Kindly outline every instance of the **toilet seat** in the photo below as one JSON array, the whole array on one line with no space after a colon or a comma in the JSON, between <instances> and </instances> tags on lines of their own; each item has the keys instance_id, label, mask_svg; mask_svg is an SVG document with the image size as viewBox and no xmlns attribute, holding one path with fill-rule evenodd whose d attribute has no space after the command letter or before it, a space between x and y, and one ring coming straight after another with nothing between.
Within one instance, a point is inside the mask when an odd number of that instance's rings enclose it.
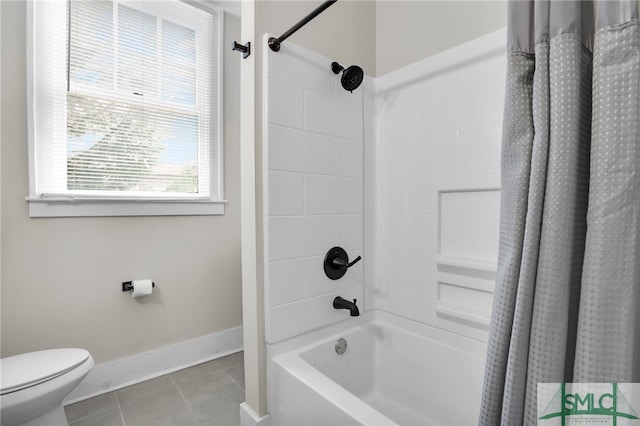
<instances>
[{"instance_id":1,"label":"toilet seat","mask_svg":"<svg viewBox=\"0 0 640 426\"><path fill-rule=\"evenodd\" d=\"M61 349L46 350L28 353L0 359L0 396L21 390L51 380L72 370L86 361L90 356L89 352L83 349L67 348Z\"/></svg>"}]
</instances>

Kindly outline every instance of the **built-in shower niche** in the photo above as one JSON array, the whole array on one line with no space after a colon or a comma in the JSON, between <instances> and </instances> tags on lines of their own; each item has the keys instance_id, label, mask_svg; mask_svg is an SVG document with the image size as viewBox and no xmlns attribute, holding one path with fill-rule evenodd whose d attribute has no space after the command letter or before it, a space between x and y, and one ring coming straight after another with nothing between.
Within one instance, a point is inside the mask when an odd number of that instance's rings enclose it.
<instances>
[{"instance_id":1,"label":"built-in shower niche","mask_svg":"<svg viewBox=\"0 0 640 426\"><path fill-rule=\"evenodd\" d=\"M437 295L436 312L439 317L481 329L488 329L496 277L499 225L500 191L494 188L484 189L444 190L438 191L438 235L437 278Z\"/></svg>"}]
</instances>

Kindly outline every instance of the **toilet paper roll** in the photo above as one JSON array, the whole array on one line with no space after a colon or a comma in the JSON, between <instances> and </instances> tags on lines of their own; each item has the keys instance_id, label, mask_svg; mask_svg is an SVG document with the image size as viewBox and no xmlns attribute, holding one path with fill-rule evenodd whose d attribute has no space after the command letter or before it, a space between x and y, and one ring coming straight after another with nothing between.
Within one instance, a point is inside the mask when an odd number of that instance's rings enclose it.
<instances>
[{"instance_id":1,"label":"toilet paper roll","mask_svg":"<svg viewBox=\"0 0 640 426\"><path fill-rule=\"evenodd\" d=\"M132 281L133 290L131 292L132 297L135 298L146 296L151 294L153 289L153 285L151 279L145 279L141 280L136 280Z\"/></svg>"}]
</instances>

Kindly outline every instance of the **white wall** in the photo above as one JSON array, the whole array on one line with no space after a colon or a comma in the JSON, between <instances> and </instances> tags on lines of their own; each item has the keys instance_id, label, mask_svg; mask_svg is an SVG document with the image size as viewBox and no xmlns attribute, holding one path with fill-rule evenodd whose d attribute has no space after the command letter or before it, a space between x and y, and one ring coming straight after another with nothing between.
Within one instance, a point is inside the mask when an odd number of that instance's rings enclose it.
<instances>
[{"instance_id":1,"label":"white wall","mask_svg":"<svg viewBox=\"0 0 640 426\"><path fill-rule=\"evenodd\" d=\"M245 363L245 378L247 390L247 405L259 416L266 414L266 363L265 342L260 332L263 328L261 322L265 315L264 308L264 242L263 185L262 178L263 174L262 101L262 58L267 46L261 41L264 34L269 33L279 36L320 4L322 0L304 1L285 1L260 0L253 2L243 2L243 34L245 27L245 16L251 15L252 37L245 37L243 42L252 41L252 57L242 64L247 67L251 67L255 78L255 118L254 122L255 142L256 178L255 182L256 200L255 212L256 218L254 239L256 244L257 258L257 279L243 283L243 297L249 306L255 306L257 311L254 324L244 324L245 331L258 330L250 333L252 341L249 350L245 339L245 359L250 359L251 363ZM341 0L332 6L288 40L338 61L348 64L357 64L363 67L366 72L373 73L375 66L375 2ZM248 85L243 85L243 90L249 90Z\"/></svg>"},{"instance_id":2,"label":"white wall","mask_svg":"<svg viewBox=\"0 0 640 426\"><path fill-rule=\"evenodd\" d=\"M357 64L364 68L366 74L376 76L399 68L442 50L505 25L506 19L498 13L498 18L488 23L478 20L479 28L463 33L462 38L453 33L460 27L455 25L441 26L436 38L426 36L431 27L425 25L425 21L412 18L418 12L424 14L427 9L416 10L415 2L394 2L395 6L391 11L380 2L343 1L337 3L293 36L283 45L296 44L348 65ZM278 36L321 2L309 2L257 1L255 7L255 71L256 139L256 239L259 259L267 259L266 264L259 260L257 282L244 291L261 299L265 285L269 293L275 278L270 270L266 235L273 232L263 219L276 212L266 211L268 200L262 198L268 194L267 184L262 179L265 156L262 131L269 127L262 125L262 60L266 47L261 39L265 31ZM365 299L368 308L386 308L400 314L406 313L397 306L406 302L412 311L421 305L435 322L435 304L421 299L407 300L408 296L425 295L393 292L388 304L381 302L385 294L378 292L378 264L381 260L376 253L383 235L379 232L378 211L382 195L392 197L393 193L378 194L378 178L375 161L379 152L376 142L376 107L368 90L363 96L364 166L363 174L364 190L364 228L368 244L364 248L363 272L367 283ZM270 317L272 308L284 312L282 318L293 323L284 325L278 339L333 321L327 308L327 300L311 298L307 285L307 262L290 259L280 259L274 262L297 264L297 272L288 276L283 274L280 301L272 302L267 294L265 317ZM264 384L265 365L262 341L256 341L259 361L246 372L247 386L258 388ZM477 17L478 7L461 10L450 2L437 2L450 14L454 11L472 20ZM264 389L251 397L250 406L261 415L266 412ZM283 83L296 85L298 74L295 67L287 72ZM311 314L307 307L321 309L312 313L322 318L321 322L297 324L306 321ZM269 334L274 322L267 319L267 341L274 341ZM379 99L393 98L388 92L380 95ZM293 303L276 306L271 305L287 300ZM497 9L488 4L489 15ZM282 207L291 200L285 199L279 201ZM287 179L279 179L283 187L288 184ZM293 207L300 213L300 200ZM459 323L453 323L454 327L469 328ZM372 84L372 79L366 78L365 84ZM425 316L413 315L425 322ZM287 274L294 269L282 268ZM471 328L472 333L484 331ZM380 42L381 36L387 36L384 42ZM418 228L415 236L422 236ZM305 175L308 170L297 170ZM497 8L504 11L504 4ZM302 289L302 273L305 285ZM398 217L405 221L409 217ZM409 43L405 38L411 35Z\"/></svg>"},{"instance_id":3,"label":"white wall","mask_svg":"<svg viewBox=\"0 0 640 426\"><path fill-rule=\"evenodd\" d=\"M365 170L369 170L365 180L365 204L376 213L366 216L365 253L375 261L367 264L365 292L366 309L380 309L405 317L484 340L489 320L497 257L499 214L500 160L501 133L506 64L506 32L500 30L376 79L375 114L376 137L365 142Z\"/></svg>"},{"instance_id":4,"label":"white wall","mask_svg":"<svg viewBox=\"0 0 640 426\"><path fill-rule=\"evenodd\" d=\"M1 209L2 231L1 345L3 357L34 350L57 347L83 347L90 351L99 364L235 327L241 324L241 297L239 201L239 57L226 48L239 33L239 18L226 16L224 87L224 108L225 193L229 202L224 216L208 217L149 217L29 219L25 198L28 194L25 44L25 1L2 2L2 156L2 196ZM146 299L134 300L121 290L121 282L144 277L152 278L158 286L154 294Z\"/></svg>"},{"instance_id":5,"label":"white wall","mask_svg":"<svg viewBox=\"0 0 640 426\"><path fill-rule=\"evenodd\" d=\"M0 101L0 188L2 188L2 152L1 147L3 146L2 139L3 132L2 131L2 102ZM3 84L2 75L2 55L0 50L0 100L2 99ZM1 214L0 217L0 241L2 241L2 225ZM0 5L0 25L2 21L2 8ZM2 198L0 193L0 213L2 210ZM2 244L0 243L0 260L2 259ZM0 290L2 287L2 275L0 270ZM0 304L1 302L1 290L0 292ZM1 27L0 29L0 35L1 33ZM0 269L1 267L1 261L0 263Z\"/></svg>"},{"instance_id":6,"label":"white wall","mask_svg":"<svg viewBox=\"0 0 640 426\"><path fill-rule=\"evenodd\" d=\"M283 45L288 42L308 49L342 63L346 66L356 64L360 66L370 75L375 75L376 59L376 27L377 23L376 14L377 2L369 0L340 0L327 9L285 41ZM256 43L262 43L261 37L265 33L269 33L275 36L279 36L321 4L323 0L257 0L256 5Z\"/></svg>"},{"instance_id":7,"label":"white wall","mask_svg":"<svg viewBox=\"0 0 640 426\"><path fill-rule=\"evenodd\" d=\"M265 292L267 310L266 341L271 344L349 317L349 311L333 309L332 302L336 296L362 301L363 262L354 265L339 281L327 278L323 269L324 256L331 247L340 246L346 250L351 260L363 253L363 86L352 93L345 91L329 66L333 60L290 44L282 45L281 52L267 52L265 69L268 86L264 98L267 121L264 136L266 155L264 160L267 233L265 237L266 252L265 261L266 269Z\"/></svg>"},{"instance_id":8,"label":"white wall","mask_svg":"<svg viewBox=\"0 0 640 426\"><path fill-rule=\"evenodd\" d=\"M430 56L506 26L507 20L507 1L420 1L385 0L376 2L376 75L381 76Z\"/></svg>"},{"instance_id":9,"label":"white wall","mask_svg":"<svg viewBox=\"0 0 640 426\"><path fill-rule=\"evenodd\" d=\"M354 95L344 92L328 70L329 59L290 44L275 54L267 53L265 101L267 116L264 132L264 147L265 247L266 339L268 345L348 318L348 313L334 310L330 304L335 296L361 297L363 278L365 310L378 309L481 341L486 341L494 287L497 259L500 189L500 150L506 62L506 31L500 30L378 78L367 77L367 84ZM340 242L354 249L364 239L363 269L348 271L346 277L333 282L322 276L323 251Z\"/></svg>"}]
</instances>

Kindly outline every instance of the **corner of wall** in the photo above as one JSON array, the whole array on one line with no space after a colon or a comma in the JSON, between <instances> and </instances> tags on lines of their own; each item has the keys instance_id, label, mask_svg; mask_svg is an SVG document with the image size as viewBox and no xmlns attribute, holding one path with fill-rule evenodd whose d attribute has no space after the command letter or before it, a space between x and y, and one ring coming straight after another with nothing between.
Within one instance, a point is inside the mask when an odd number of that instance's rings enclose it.
<instances>
[{"instance_id":1,"label":"corner of wall","mask_svg":"<svg viewBox=\"0 0 640 426\"><path fill-rule=\"evenodd\" d=\"M271 419L269 414L267 414L260 416L253 411L249 405L245 402L240 404L240 422L241 426L271 426Z\"/></svg>"},{"instance_id":2,"label":"corner of wall","mask_svg":"<svg viewBox=\"0 0 640 426\"><path fill-rule=\"evenodd\" d=\"M398 1L376 1L376 27L375 42L376 74L381 76L393 71L491 32L506 25L507 0L495 1L409 1L402 0Z\"/></svg>"}]
</instances>

